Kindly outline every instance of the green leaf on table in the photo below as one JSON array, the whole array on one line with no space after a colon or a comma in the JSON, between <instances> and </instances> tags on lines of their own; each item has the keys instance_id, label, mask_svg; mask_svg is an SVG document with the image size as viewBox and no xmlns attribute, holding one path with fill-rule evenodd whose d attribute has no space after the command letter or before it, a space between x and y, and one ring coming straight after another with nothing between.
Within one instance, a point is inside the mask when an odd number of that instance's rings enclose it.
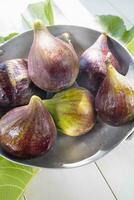
<instances>
[{"instance_id":1,"label":"green leaf on table","mask_svg":"<svg viewBox=\"0 0 134 200\"><path fill-rule=\"evenodd\" d=\"M11 33L8 35L4 37L5 42L6 41L9 40L19 34L15 32L14 32L12 33Z\"/></svg>"},{"instance_id":2,"label":"green leaf on table","mask_svg":"<svg viewBox=\"0 0 134 200\"><path fill-rule=\"evenodd\" d=\"M128 46L126 46L128 50L129 50L132 55L134 55L134 38L126 45Z\"/></svg>"},{"instance_id":3,"label":"green leaf on table","mask_svg":"<svg viewBox=\"0 0 134 200\"><path fill-rule=\"evenodd\" d=\"M112 36L113 37L117 39L124 44L133 55L134 55L134 25L131 29L127 30L127 29L124 22L120 17L111 15L100 15L96 17L97 21L104 31L105 32Z\"/></svg>"},{"instance_id":4,"label":"green leaf on table","mask_svg":"<svg viewBox=\"0 0 134 200\"><path fill-rule=\"evenodd\" d=\"M126 28L123 21L120 17L116 16L108 15L99 15L101 16L97 16L97 20L100 25L102 26L103 30L112 36L117 38L121 38L125 32L126 30Z\"/></svg>"},{"instance_id":5,"label":"green leaf on table","mask_svg":"<svg viewBox=\"0 0 134 200\"><path fill-rule=\"evenodd\" d=\"M26 187L32 178L38 171L37 169L29 167L16 164L5 159L1 157L0 158L0 200L19 200L22 195L23 194Z\"/></svg>"},{"instance_id":6,"label":"green leaf on table","mask_svg":"<svg viewBox=\"0 0 134 200\"><path fill-rule=\"evenodd\" d=\"M27 8L21 16L22 16L22 20L24 25L28 28L32 28L32 26L33 22L37 19L41 19L46 25L52 25L54 23L54 19L52 5L51 0L45 0L38 3L30 4L29 4Z\"/></svg>"},{"instance_id":7,"label":"green leaf on table","mask_svg":"<svg viewBox=\"0 0 134 200\"><path fill-rule=\"evenodd\" d=\"M126 44L131 41L134 37L134 25L130 30L126 30L123 36L122 35L121 41L122 41Z\"/></svg>"},{"instance_id":8,"label":"green leaf on table","mask_svg":"<svg viewBox=\"0 0 134 200\"><path fill-rule=\"evenodd\" d=\"M19 34L15 32L11 33L9 35L5 36L0 36L0 43L3 43L11 39L17 35Z\"/></svg>"},{"instance_id":9,"label":"green leaf on table","mask_svg":"<svg viewBox=\"0 0 134 200\"><path fill-rule=\"evenodd\" d=\"M0 43L4 43L5 42L4 37L0 36Z\"/></svg>"},{"instance_id":10,"label":"green leaf on table","mask_svg":"<svg viewBox=\"0 0 134 200\"><path fill-rule=\"evenodd\" d=\"M53 13L52 4L51 0L47 0L43 3L45 4L44 7L44 13L46 13L46 16L48 20L49 24L49 25L53 25L54 23L54 17Z\"/></svg>"}]
</instances>

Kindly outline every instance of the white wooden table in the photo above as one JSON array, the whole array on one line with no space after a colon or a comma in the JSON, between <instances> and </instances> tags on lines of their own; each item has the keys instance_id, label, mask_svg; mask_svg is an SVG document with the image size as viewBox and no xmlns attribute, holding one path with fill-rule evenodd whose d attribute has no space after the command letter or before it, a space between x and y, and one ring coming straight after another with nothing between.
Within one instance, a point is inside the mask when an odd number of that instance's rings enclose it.
<instances>
[{"instance_id":1,"label":"white wooden table","mask_svg":"<svg viewBox=\"0 0 134 200\"><path fill-rule=\"evenodd\" d=\"M134 139L129 141L125 141L121 144L115 149L103 158L99 160L95 163L75 169L61 170L53 170L45 169L40 172L32 181L25 194L27 200L101 200L116 200L114 199L123 200L134 200ZM95 29L99 29L95 23L93 16L95 14L111 14L121 16L124 20L128 28L134 24L134 0L67 0L69 1L61 0L53 0L54 4L55 24L71 24L84 26L89 27ZM17 0L0 0L0 33L7 33L13 31L19 32L23 31L20 21L20 14L26 5L30 2L37 2L38 0L35 1L31 0L25 0L21 1Z\"/></svg>"}]
</instances>

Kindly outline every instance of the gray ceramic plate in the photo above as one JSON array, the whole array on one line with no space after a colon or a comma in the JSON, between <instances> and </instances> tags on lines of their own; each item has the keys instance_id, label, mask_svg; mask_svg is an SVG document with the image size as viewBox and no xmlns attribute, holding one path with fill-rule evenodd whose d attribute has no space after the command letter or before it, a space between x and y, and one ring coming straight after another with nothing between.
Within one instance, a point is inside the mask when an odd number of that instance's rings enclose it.
<instances>
[{"instance_id":1,"label":"gray ceramic plate","mask_svg":"<svg viewBox=\"0 0 134 200\"><path fill-rule=\"evenodd\" d=\"M90 133L79 137L70 137L59 134L55 145L46 155L39 157L27 160L17 159L10 156L1 150L0 151L1 154L9 159L13 160L13 161L28 165L43 167L48 168L67 168L80 166L88 163L92 162L101 157L110 151L125 139L133 132L134 122L132 122L120 127L113 127L105 124L98 119L95 126ZM93 44L100 34L99 32L86 28L74 26L59 25L55 26L49 27L49 29L56 37L64 32L69 32L71 35L71 41L73 44L76 51L79 55L86 49ZM5 60L14 58L27 57L33 38L33 31L29 31L22 34L8 42L3 45L0 49L3 50L3 55L0 56L0 62ZM128 68L131 64L131 70L134 75L134 68L133 61L127 50L122 47L119 43L114 40L109 38L109 46L111 50L116 56L123 67Z\"/></svg>"}]
</instances>

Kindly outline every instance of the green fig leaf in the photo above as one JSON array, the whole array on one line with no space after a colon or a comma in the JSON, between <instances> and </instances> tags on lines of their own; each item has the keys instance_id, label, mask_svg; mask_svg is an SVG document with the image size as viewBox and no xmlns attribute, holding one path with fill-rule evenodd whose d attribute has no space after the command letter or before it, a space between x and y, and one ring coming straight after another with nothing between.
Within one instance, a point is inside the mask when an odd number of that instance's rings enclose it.
<instances>
[{"instance_id":1,"label":"green fig leaf","mask_svg":"<svg viewBox=\"0 0 134 200\"><path fill-rule=\"evenodd\" d=\"M121 41L122 41L126 44L130 42L134 37L134 25L130 30L126 30L121 39Z\"/></svg>"},{"instance_id":2,"label":"green fig leaf","mask_svg":"<svg viewBox=\"0 0 134 200\"><path fill-rule=\"evenodd\" d=\"M127 30L127 29L124 22L120 17L111 15L100 15L96 17L97 22L99 23L104 31L105 32L107 33L118 40L124 45L126 46L132 55L134 55L134 25L131 29Z\"/></svg>"},{"instance_id":3,"label":"green fig leaf","mask_svg":"<svg viewBox=\"0 0 134 200\"><path fill-rule=\"evenodd\" d=\"M132 55L134 55L134 37L127 45L127 49L131 52Z\"/></svg>"},{"instance_id":4,"label":"green fig leaf","mask_svg":"<svg viewBox=\"0 0 134 200\"><path fill-rule=\"evenodd\" d=\"M11 33L9 35L5 36L0 36L0 43L3 43L11 39L17 35L19 34L15 32Z\"/></svg>"},{"instance_id":5,"label":"green fig leaf","mask_svg":"<svg viewBox=\"0 0 134 200\"><path fill-rule=\"evenodd\" d=\"M4 37L0 36L0 43L4 43L5 39L4 41Z\"/></svg>"},{"instance_id":6,"label":"green fig leaf","mask_svg":"<svg viewBox=\"0 0 134 200\"><path fill-rule=\"evenodd\" d=\"M37 19L39 19L43 21L45 25L50 25L54 24L54 19L52 5L51 0L45 0L38 3L30 4L29 4L27 8L24 12L24 13L21 14L22 20L23 23L25 27L29 28L33 28L32 27L33 22Z\"/></svg>"},{"instance_id":7,"label":"green fig leaf","mask_svg":"<svg viewBox=\"0 0 134 200\"><path fill-rule=\"evenodd\" d=\"M112 36L116 38L121 38L124 34L126 30L126 28L123 21L120 17L116 16L108 15L99 15L101 16L97 16L97 20L100 25L102 26L103 30Z\"/></svg>"},{"instance_id":8,"label":"green fig leaf","mask_svg":"<svg viewBox=\"0 0 134 200\"><path fill-rule=\"evenodd\" d=\"M54 23L54 17L53 13L52 4L51 0L47 0L43 3L45 4L44 7L44 14L45 12L49 23L49 25L53 25Z\"/></svg>"},{"instance_id":9,"label":"green fig leaf","mask_svg":"<svg viewBox=\"0 0 134 200\"><path fill-rule=\"evenodd\" d=\"M34 175L38 172L38 169L25 166L19 165L7 160L4 158L0 157L0 200L19 200L23 194L26 187L29 183Z\"/></svg>"}]
</instances>

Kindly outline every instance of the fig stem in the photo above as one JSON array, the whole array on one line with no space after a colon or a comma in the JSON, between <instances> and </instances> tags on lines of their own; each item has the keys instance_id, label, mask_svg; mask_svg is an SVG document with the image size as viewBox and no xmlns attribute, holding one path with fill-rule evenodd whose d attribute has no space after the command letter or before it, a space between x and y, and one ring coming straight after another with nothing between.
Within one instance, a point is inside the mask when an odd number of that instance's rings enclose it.
<instances>
[{"instance_id":1,"label":"fig stem","mask_svg":"<svg viewBox=\"0 0 134 200\"><path fill-rule=\"evenodd\" d=\"M28 104L31 104L41 101L41 100L38 96L34 95L33 95L30 100L30 103Z\"/></svg>"},{"instance_id":2,"label":"fig stem","mask_svg":"<svg viewBox=\"0 0 134 200\"><path fill-rule=\"evenodd\" d=\"M34 30L42 30L47 28L45 26L41 20L37 19L34 23L33 26Z\"/></svg>"},{"instance_id":3,"label":"fig stem","mask_svg":"<svg viewBox=\"0 0 134 200\"><path fill-rule=\"evenodd\" d=\"M105 32L101 33L106 36L107 36L109 35Z\"/></svg>"}]
</instances>

